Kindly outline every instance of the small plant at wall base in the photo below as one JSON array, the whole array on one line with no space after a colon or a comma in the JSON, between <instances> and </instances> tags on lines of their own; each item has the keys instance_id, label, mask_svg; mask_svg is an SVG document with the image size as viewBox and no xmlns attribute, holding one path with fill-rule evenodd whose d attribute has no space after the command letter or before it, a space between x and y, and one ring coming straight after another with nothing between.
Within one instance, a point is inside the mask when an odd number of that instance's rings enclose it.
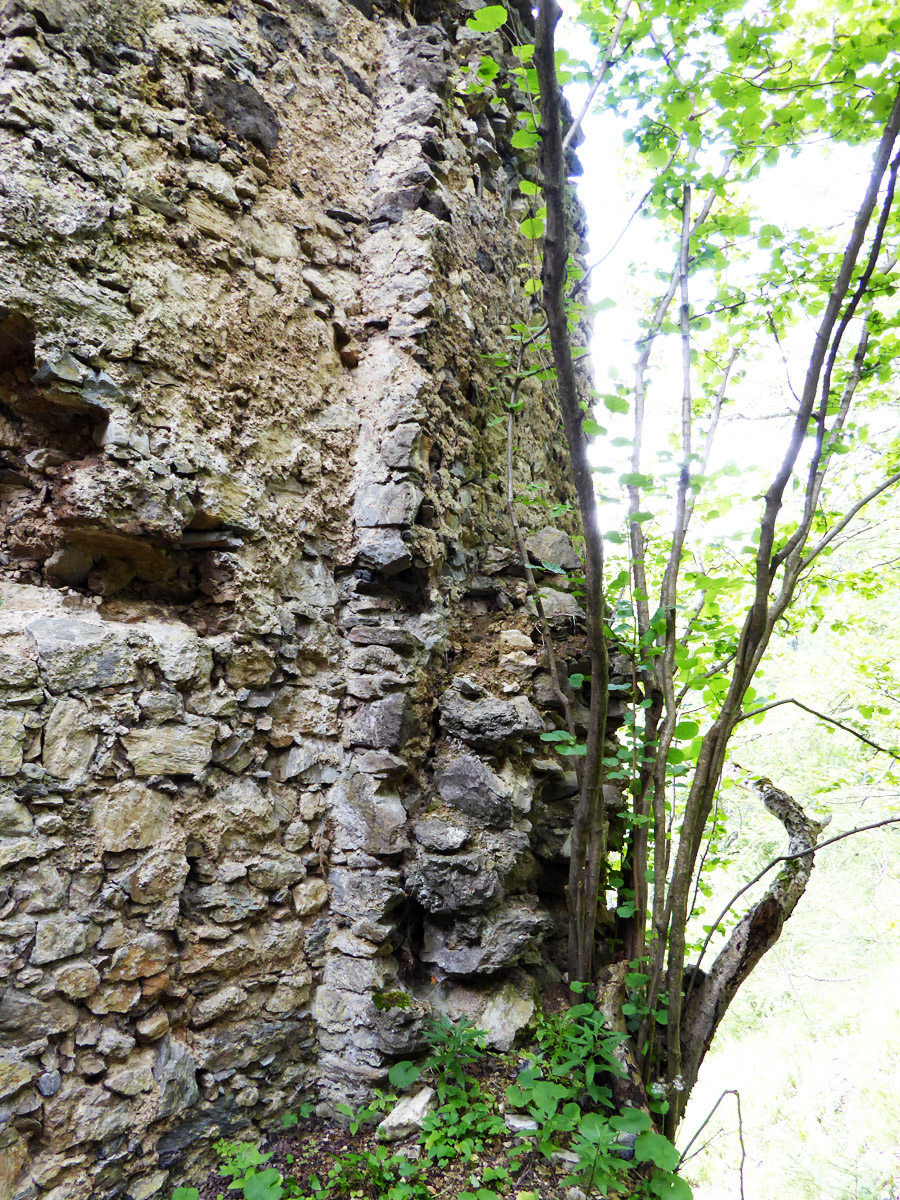
<instances>
[{"instance_id":1,"label":"small plant at wall base","mask_svg":"<svg viewBox=\"0 0 900 1200\"><path fill-rule=\"evenodd\" d=\"M568 891L570 980L600 982L629 1032L622 1053L629 1079L613 1085L614 1099L666 1097L654 1115L658 1128L673 1139L704 1056L740 984L777 939L806 888L824 825L768 778L741 777L786 831L789 849L746 886L775 871L766 892L748 907L705 972L699 965L745 887L698 938L691 925L724 829L719 797L735 731L793 698L759 696L760 668L778 635L824 619L831 580L824 563L864 515L885 502L900 485L900 441L875 435L879 412L895 400L890 378L898 347L896 178L900 165L900 15L867 0L801 12L785 0L748 9L738 0L696 5L581 0L575 14L599 50L596 64L577 65L555 47L557 0L538 0L536 46L517 45L501 5L486 6L473 20L493 48L465 87L489 91L518 86L532 104L512 145L538 155L533 178L521 186L531 210L520 226L533 251L522 286L537 305L532 323L512 327L519 352L506 358L509 511L527 575L514 504L515 423L525 379L542 378L562 417L584 537L584 584L591 701L586 722L576 721L572 682L560 671L540 604L537 614L565 723L548 741L575 763L578 779ZM591 85L587 105L623 115L630 160L646 179L635 209L672 248L672 264L637 331L633 380L599 394L592 386L581 349L584 275L574 261L568 152L582 123L565 115L560 96L560 67ZM810 229L786 230L757 218L746 189L768 163L822 138L872 147L872 166L842 244L833 245ZM756 353L783 355L783 341L803 313L818 323L801 382L780 418L782 442L769 482L754 496L728 491L737 468L710 469L715 439L743 398L741 378ZM678 352L680 398L668 448L648 467L653 355L667 344ZM607 743L610 641L628 650L634 672L620 748ZM594 961L601 893L612 880L619 891L616 920L622 960L611 966ZM611 859L604 782L623 788L629 804L625 844ZM738 502L755 514L739 554L714 523ZM604 498L621 498L628 517L601 531L597 479ZM840 726L887 761L894 782L898 752L867 737L864 726ZM631 417L629 436L612 437L593 415L602 405L612 423Z\"/></svg>"},{"instance_id":2,"label":"small plant at wall base","mask_svg":"<svg viewBox=\"0 0 900 1200\"><path fill-rule=\"evenodd\" d=\"M221 1140L213 1147L220 1159L219 1176L228 1180L227 1192L252 1200L335 1200L342 1196L382 1200L493 1200L528 1195L525 1180L541 1180L538 1195L561 1194L559 1188L578 1187L593 1195L661 1197L690 1200L691 1188L675 1174L680 1157L670 1141L653 1129L650 1114L638 1108L613 1109L609 1080L624 1073L616 1054L625 1036L612 1032L588 995L563 1014L539 1019L534 1043L521 1055L488 1055L483 1032L464 1019L455 1024L440 1016L426 1031L431 1053L422 1063L397 1062L390 1073L393 1086L404 1089L426 1079L437 1093L437 1107L425 1117L415 1154L380 1144L369 1123L375 1109L346 1110L352 1145L336 1155L326 1134L312 1134L274 1164L274 1153L252 1144ZM199 1200L198 1188L176 1188L171 1200ZM506 1125L504 1109L526 1118L514 1135ZM566 1167L556 1167L562 1154Z\"/></svg>"}]
</instances>

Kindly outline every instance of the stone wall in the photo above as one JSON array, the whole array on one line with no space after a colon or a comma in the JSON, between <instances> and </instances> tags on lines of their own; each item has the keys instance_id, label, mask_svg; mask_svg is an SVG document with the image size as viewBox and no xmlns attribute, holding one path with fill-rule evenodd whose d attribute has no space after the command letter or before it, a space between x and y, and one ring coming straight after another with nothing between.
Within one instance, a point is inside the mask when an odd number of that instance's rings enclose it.
<instances>
[{"instance_id":1,"label":"stone wall","mask_svg":"<svg viewBox=\"0 0 900 1200\"><path fill-rule=\"evenodd\" d=\"M429 1005L477 1015L503 1044L531 1010L529 969L552 959L561 933L566 827L575 778L540 750L553 705L505 507L503 403L490 360L522 313L519 178L534 172L532 153L509 147L523 96L461 95L460 67L487 48L463 23L473 4L380 4L362 0L7 0L0 8L0 575L0 957L0 1198L60 1200L168 1195L214 1137L270 1128L301 1096L360 1098L393 1058L416 1049ZM562 441L551 403L534 383L517 426L516 490L524 498L567 501ZM580 656L577 600L557 587L547 604L571 664ZM578 563L565 531L543 530L532 543L536 561ZM523 504L519 516L534 531L572 521Z\"/></svg>"}]
</instances>

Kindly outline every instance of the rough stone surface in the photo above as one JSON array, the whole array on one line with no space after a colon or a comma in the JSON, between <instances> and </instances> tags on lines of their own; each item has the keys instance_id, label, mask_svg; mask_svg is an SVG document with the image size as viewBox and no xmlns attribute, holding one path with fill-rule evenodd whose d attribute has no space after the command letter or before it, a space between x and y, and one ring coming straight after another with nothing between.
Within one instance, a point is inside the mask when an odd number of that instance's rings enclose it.
<instances>
[{"instance_id":1,"label":"rough stone surface","mask_svg":"<svg viewBox=\"0 0 900 1200\"><path fill-rule=\"evenodd\" d=\"M500 40L467 29L471 3L408 3L17 0L0 15L3 102L0 109L0 437L5 465L0 508L0 871L3 877L0 1192L24 1200L162 1196L198 1178L218 1137L258 1138L304 1098L360 1102L395 1060L419 1052L429 1001L391 1004L433 970L475 989L499 1044L513 1037L509 980L556 949L571 790L537 740L557 719L539 696L544 667L505 508L503 409L490 356L506 347L509 325L531 313L521 288L523 179L536 180L535 152L509 142L530 102L509 75L478 97L458 90L462 70L489 52L516 66ZM562 431L539 381L523 383L514 486L567 504ZM518 509L535 560L573 566L570 529L531 528L535 507ZM528 6L509 6L520 40L530 36ZM563 667L578 669L577 625L563 612L573 644Z\"/></svg>"},{"instance_id":2,"label":"rough stone surface","mask_svg":"<svg viewBox=\"0 0 900 1200\"><path fill-rule=\"evenodd\" d=\"M377 1127L378 1137L385 1141L399 1140L422 1129L426 1115L436 1107L436 1094L433 1088L427 1087L410 1096L403 1097Z\"/></svg>"}]
</instances>

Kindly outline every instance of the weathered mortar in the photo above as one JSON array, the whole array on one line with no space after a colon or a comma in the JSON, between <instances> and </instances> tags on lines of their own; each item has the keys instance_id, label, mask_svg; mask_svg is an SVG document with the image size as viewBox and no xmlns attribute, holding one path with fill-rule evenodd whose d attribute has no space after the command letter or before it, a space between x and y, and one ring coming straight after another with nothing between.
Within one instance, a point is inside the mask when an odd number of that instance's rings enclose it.
<instances>
[{"instance_id":1,"label":"weathered mortar","mask_svg":"<svg viewBox=\"0 0 900 1200\"><path fill-rule=\"evenodd\" d=\"M504 430L490 423L503 409L488 358L522 314L519 176L534 164L508 144L516 122L507 100L458 96L459 66L485 47L463 24L468 6L299 0L245 2L8 0L0 18L0 233L0 530L4 554L0 632L0 918L5 987L0 1004L0 1197L59 1200L165 1195L214 1137L268 1128L318 1081L325 1098L362 1096L392 1058L417 1046L425 1004L396 1007L399 991L482 1015L486 1003L530 1005L523 968L552 946L561 909L570 776L537 752L551 699L503 500ZM517 484L565 501L561 433L537 385L518 423ZM565 537L545 532L534 557L555 562L573 553ZM553 593L559 632L575 634L572 597ZM539 509L520 507L525 525L551 524Z\"/></svg>"}]
</instances>

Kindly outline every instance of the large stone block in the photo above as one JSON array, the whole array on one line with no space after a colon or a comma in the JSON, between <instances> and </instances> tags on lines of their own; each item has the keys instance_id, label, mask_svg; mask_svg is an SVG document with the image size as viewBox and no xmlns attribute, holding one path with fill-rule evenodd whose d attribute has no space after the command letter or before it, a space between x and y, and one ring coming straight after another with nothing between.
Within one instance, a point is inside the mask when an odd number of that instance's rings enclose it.
<instances>
[{"instance_id":1,"label":"large stone block","mask_svg":"<svg viewBox=\"0 0 900 1200\"><path fill-rule=\"evenodd\" d=\"M464 680L455 682L442 696L440 706L441 723L446 734L459 739L479 748L492 748L506 742L533 739L543 731L544 725L540 714L524 696L517 696L510 700L504 700L491 696L478 686Z\"/></svg>"},{"instance_id":2,"label":"large stone block","mask_svg":"<svg viewBox=\"0 0 900 1200\"><path fill-rule=\"evenodd\" d=\"M215 726L210 720L194 726L175 724L135 729L121 738L137 776L142 777L164 774L199 776L211 760Z\"/></svg>"},{"instance_id":3,"label":"large stone block","mask_svg":"<svg viewBox=\"0 0 900 1200\"><path fill-rule=\"evenodd\" d=\"M442 800L447 804L471 816L481 823L501 827L510 826L512 819L512 808L509 798L509 790L501 778L480 759L470 753L453 757L435 771L435 785Z\"/></svg>"},{"instance_id":4,"label":"large stone block","mask_svg":"<svg viewBox=\"0 0 900 1200\"><path fill-rule=\"evenodd\" d=\"M93 689L132 683L136 677L135 657L121 631L106 624L69 617L49 617L32 620L27 627L36 648L41 674L52 692Z\"/></svg>"},{"instance_id":5,"label":"large stone block","mask_svg":"<svg viewBox=\"0 0 900 1200\"><path fill-rule=\"evenodd\" d=\"M164 837L171 825L169 797L134 780L127 780L100 793L95 802L92 814L92 822L99 845L104 850L117 852L129 849L143 849L152 846Z\"/></svg>"},{"instance_id":6,"label":"large stone block","mask_svg":"<svg viewBox=\"0 0 900 1200\"><path fill-rule=\"evenodd\" d=\"M86 778L89 766L97 746L96 720L87 705L76 699L60 699L53 705L44 730L43 753L42 760L46 771L53 777L71 784L82 782Z\"/></svg>"}]
</instances>

